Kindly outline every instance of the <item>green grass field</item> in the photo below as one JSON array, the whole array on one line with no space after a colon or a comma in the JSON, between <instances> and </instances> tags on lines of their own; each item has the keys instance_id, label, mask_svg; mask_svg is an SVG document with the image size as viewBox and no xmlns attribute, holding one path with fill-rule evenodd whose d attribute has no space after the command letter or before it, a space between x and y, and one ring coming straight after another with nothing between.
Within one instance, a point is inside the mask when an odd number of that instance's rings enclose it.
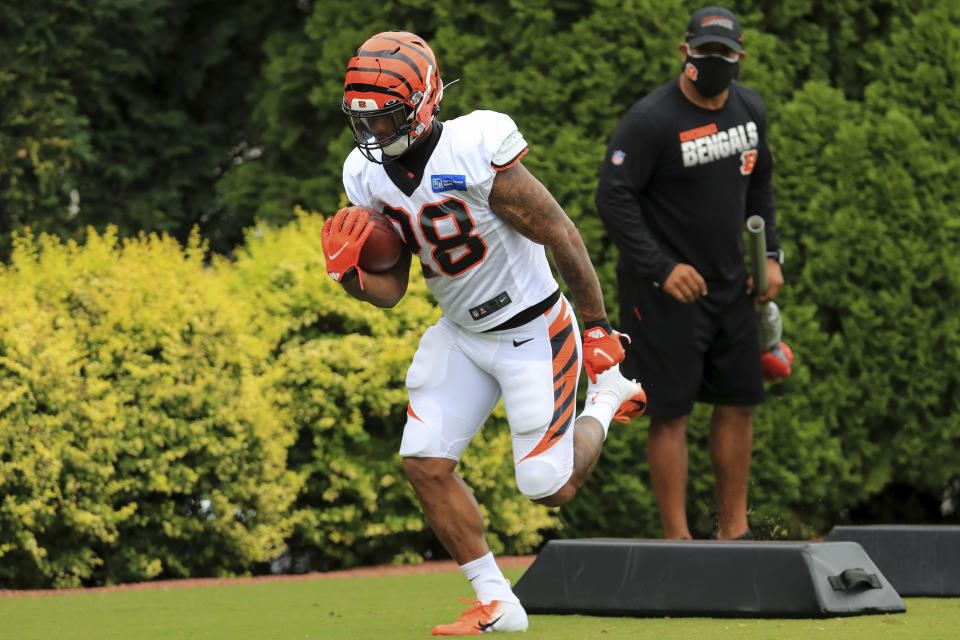
<instances>
[{"instance_id":1,"label":"green grass field","mask_svg":"<svg viewBox=\"0 0 960 640\"><path fill-rule=\"evenodd\" d=\"M68 594L45 597L0 598L0 640L164 640L369 639L396 640L429 638L433 624L453 621L464 607L455 597L471 595L459 572L410 576L366 577L171 589ZM810 639L836 640L881 638L885 640L960 639L960 599L908 599L906 614L794 620L681 618L624 618L577 616L531 616L531 629L519 638L556 640L605 639L701 640ZM504 571L514 583L523 573L522 569Z\"/></svg>"}]
</instances>

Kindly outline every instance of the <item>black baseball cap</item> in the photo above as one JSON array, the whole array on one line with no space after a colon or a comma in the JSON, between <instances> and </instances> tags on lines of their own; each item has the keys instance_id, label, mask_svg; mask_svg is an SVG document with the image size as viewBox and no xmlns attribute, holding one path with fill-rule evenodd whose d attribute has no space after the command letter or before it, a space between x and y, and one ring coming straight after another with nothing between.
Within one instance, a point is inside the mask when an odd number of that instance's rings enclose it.
<instances>
[{"instance_id":1,"label":"black baseball cap","mask_svg":"<svg viewBox=\"0 0 960 640\"><path fill-rule=\"evenodd\" d=\"M704 43L717 42L723 44L739 54L742 50L743 35L741 26L737 18L731 11L719 6L709 6L695 12L691 17L687 25L686 42L690 47L695 49Z\"/></svg>"}]
</instances>

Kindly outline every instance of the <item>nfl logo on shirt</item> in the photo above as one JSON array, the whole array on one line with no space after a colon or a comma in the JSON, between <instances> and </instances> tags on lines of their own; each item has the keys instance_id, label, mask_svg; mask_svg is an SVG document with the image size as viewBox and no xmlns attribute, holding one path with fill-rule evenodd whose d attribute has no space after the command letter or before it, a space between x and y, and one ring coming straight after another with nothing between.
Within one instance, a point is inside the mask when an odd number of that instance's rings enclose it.
<instances>
[{"instance_id":1,"label":"nfl logo on shirt","mask_svg":"<svg viewBox=\"0 0 960 640\"><path fill-rule=\"evenodd\" d=\"M612 153L611 160L612 164L617 165L622 165L625 157L625 152L621 150L617 150Z\"/></svg>"}]
</instances>

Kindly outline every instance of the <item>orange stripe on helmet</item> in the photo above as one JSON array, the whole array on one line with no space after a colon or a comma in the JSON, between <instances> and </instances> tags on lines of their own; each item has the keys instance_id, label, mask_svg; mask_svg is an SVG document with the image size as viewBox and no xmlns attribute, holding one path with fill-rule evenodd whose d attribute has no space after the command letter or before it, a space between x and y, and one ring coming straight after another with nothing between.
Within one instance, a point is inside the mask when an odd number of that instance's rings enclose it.
<instances>
[{"instance_id":1,"label":"orange stripe on helmet","mask_svg":"<svg viewBox=\"0 0 960 640\"><path fill-rule=\"evenodd\" d=\"M421 57L428 64L435 64L435 57L430 47L424 39L410 32L384 32L378 35L384 40L398 44L406 50Z\"/></svg>"},{"instance_id":2,"label":"orange stripe on helmet","mask_svg":"<svg viewBox=\"0 0 960 640\"><path fill-rule=\"evenodd\" d=\"M395 77L400 77L411 83L419 80L423 80L426 74L427 63L418 64L418 61L404 55L403 57L383 58L378 58L377 61L384 72ZM399 53L397 55L403 55Z\"/></svg>"},{"instance_id":3,"label":"orange stripe on helmet","mask_svg":"<svg viewBox=\"0 0 960 640\"><path fill-rule=\"evenodd\" d=\"M413 91L410 81L407 77L401 73L385 68L378 66L370 66L350 65L347 70L345 85L365 84L379 87L378 82L384 79L380 76L388 76L389 84L394 84L394 89L399 92L405 90L407 94Z\"/></svg>"},{"instance_id":4,"label":"orange stripe on helmet","mask_svg":"<svg viewBox=\"0 0 960 640\"><path fill-rule=\"evenodd\" d=\"M425 42L412 34L401 33L397 36L389 37L384 34L378 34L367 41L358 49L357 53L350 66L367 67L375 64L388 71L410 80L411 84L415 80L424 81L428 67L432 64L436 69L436 64L432 55L426 55L424 51L429 49Z\"/></svg>"}]
</instances>

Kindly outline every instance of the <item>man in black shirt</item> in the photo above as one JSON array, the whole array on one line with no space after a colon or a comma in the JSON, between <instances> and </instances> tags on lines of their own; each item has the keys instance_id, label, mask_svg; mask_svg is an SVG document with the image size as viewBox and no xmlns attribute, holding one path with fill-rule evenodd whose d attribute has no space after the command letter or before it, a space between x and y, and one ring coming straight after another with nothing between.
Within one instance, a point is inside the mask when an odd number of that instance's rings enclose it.
<instances>
[{"instance_id":1,"label":"man in black shirt","mask_svg":"<svg viewBox=\"0 0 960 640\"><path fill-rule=\"evenodd\" d=\"M710 453L715 472L718 508L717 538L748 538L747 496L754 407L765 398L754 303L774 300L783 282L772 182L772 160L767 141L767 121L764 103L757 93L735 81L743 54L741 25L733 13L720 7L707 7L692 14L680 51L683 59L682 74L635 103L627 112L609 142L595 200L607 230L620 251L618 270L621 329L634 338L622 367L626 377L640 379L648 393L647 415L652 416L646 452L666 538L691 538L685 511L687 472L686 427L695 401L714 404L710 427ZM743 235L745 219L756 213L765 219L769 288L763 296L753 296L745 264Z\"/></svg>"}]
</instances>

